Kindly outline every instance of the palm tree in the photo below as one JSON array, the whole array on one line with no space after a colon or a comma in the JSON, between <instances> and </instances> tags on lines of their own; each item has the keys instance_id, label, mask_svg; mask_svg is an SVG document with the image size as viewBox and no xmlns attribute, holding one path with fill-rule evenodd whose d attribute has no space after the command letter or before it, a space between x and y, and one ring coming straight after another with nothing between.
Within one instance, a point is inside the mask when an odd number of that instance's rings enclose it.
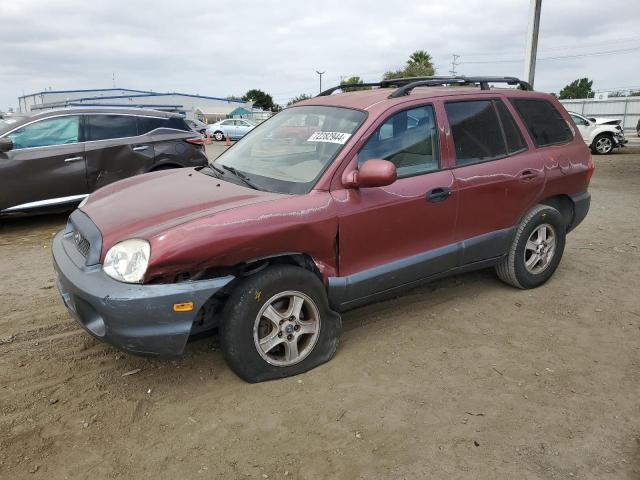
<instances>
[{"instance_id":1,"label":"palm tree","mask_svg":"<svg viewBox=\"0 0 640 480\"><path fill-rule=\"evenodd\" d=\"M435 69L432 62L432 58L430 54L423 50L417 50L411 54L404 68L399 70L389 71L384 74L383 79L390 79L408 77L427 76L431 76L435 74Z\"/></svg>"},{"instance_id":2,"label":"palm tree","mask_svg":"<svg viewBox=\"0 0 640 480\"><path fill-rule=\"evenodd\" d=\"M433 68L431 55L427 52L423 50L417 50L411 54L408 63L409 65L413 64L413 65Z\"/></svg>"}]
</instances>

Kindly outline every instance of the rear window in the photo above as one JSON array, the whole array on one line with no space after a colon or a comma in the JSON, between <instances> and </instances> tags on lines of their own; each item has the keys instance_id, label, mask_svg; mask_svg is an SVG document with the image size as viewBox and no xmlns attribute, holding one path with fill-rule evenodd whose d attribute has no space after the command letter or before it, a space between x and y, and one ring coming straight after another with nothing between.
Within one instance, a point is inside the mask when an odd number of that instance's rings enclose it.
<instances>
[{"instance_id":1,"label":"rear window","mask_svg":"<svg viewBox=\"0 0 640 480\"><path fill-rule=\"evenodd\" d=\"M180 130L191 131L191 130L188 125L184 119L185 118L177 117L170 117L168 120L168 128L171 128Z\"/></svg>"},{"instance_id":2,"label":"rear window","mask_svg":"<svg viewBox=\"0 0 640 480\"><path fill-rule=\"evenodd\" d=\"M87 115L87 140L91 141L122 138L137 136L138 132L136 118L135 116L127 115Z\"/></svg>"},{"instance_id":3,"label":"rear window","mask_svg":"<svg viewBox=\"0 0 640 480\"><path fill-rule=\"evenodd\" d=\"M474 100L472 101L446 102L445 108L451 129L456 152L456 165L463 165L496 159L508 155L504 139L496 111L491 100Z\"/></svg>"},{"instance_id":4,"label":"rear window","mask_svg":"<svg viewBox=\"0 0 640 480\"><path fill-rule=\"evenodd\" d=\"M560 113L549 101L534 99L510 99L522 119L534 142L537 147L565 143L572 139L572 133L569 126Z\"/></svg>"}]
</instances>

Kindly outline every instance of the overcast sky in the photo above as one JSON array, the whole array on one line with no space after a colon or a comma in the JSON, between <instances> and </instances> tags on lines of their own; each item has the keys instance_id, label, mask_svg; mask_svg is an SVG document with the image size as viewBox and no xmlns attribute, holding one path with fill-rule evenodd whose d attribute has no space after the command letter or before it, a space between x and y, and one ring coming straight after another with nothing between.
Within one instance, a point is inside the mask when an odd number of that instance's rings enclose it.
<instances>
[{"instance_id":1,"label":"overcast sky","mask_svg":"<svg viewBox=\"0 0 640 480\"><path fill-rule=\"evenodd\" d=\"M367 81L378 81L384 71L401 67L413 50L424 49L432 54L438 74L449 74L452 54L460 54L458 74L522 75L529 0L430 0L393 2L373 0L274 1L196 2L129 0L90 1L84 0L0 0L0 110L17 106L17 96L50 88L56 90L112 87L112 71L118 87L166 92L174 91L214 96L241 95L252 87L270 92L280 104L300 93L317 93L318 85L317 69L325 72L323 86L338 84L342 76L359 75ZM543 0L536 80L537 90L558 92L566 83L584 75L594 80L595 90L640 87L640 10L637 0Z\"/></svg>"}]
</instances>

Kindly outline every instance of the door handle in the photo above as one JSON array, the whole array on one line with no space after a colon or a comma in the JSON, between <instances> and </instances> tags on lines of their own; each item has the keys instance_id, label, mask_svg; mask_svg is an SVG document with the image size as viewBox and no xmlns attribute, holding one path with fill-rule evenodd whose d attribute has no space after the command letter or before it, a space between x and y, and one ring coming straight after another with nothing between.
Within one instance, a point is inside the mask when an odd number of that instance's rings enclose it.
<instances>
[{"instance_id":1,"label":"door handle","mask_svg":"<svg viewBox=\"0 0 640 480\"><path fill-rule=\"evenodd\" d=\"M428 192L426 196L428 201L433 202L438 202L446 200L452 193L451 189L447 187L440 187L432 189Z\"/></svg>"},{"instance_id":2,"label":"door handle","mask_svg":"<svg viewBox=\"0 0 640 480\"><path fill-rule=\"evenodd\" d=\"M84 160L84 157L80 156L75 156L77 157L70 157L65 159L64 162L69 163L80 161Z\"/></svg>"},{"instance_id":3,"label":"door handle","mask_svg":"<svg viewBox=\"0 0 640 480\"><path fill-rule=\"evenodd\" d=\"M132 149L134 151L143 151L149 148L148 147L147 145L140 145L142 146L137 146Z\"/></svg>"}]
</instances>

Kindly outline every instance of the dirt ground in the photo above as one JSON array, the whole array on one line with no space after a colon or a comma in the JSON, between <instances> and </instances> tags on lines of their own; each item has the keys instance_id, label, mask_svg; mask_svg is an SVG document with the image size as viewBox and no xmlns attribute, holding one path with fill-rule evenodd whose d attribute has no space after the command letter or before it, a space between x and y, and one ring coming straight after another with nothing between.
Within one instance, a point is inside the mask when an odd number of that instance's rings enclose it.
<instances>
[{"instance_id":1,"label":"dirt ground","mask_svg":"<svg viewBox=\"0 0 640 480\"><path fill-rule=\"evenodd\" d=\"M499 282L491 271L472 273L426 285L395 299L344 314L345 332L336 357L328 364L296 378L251 385L242 382L225 366L215 336L190 343L186 356L173 360L155 360L127 355L97 341L76 326L63 307L54 284L49 244L66 219L62 215L5 221L0 228L0 479L122 478L185 479L285 478L290 479L407 479L426 478L611 479L640 478L640 248L640 148L596 159L597 169L592 182L593 208L584 223L569 236L561 266L549 284L532 291L518 291Z\"/></svg>"}]
</instances>

